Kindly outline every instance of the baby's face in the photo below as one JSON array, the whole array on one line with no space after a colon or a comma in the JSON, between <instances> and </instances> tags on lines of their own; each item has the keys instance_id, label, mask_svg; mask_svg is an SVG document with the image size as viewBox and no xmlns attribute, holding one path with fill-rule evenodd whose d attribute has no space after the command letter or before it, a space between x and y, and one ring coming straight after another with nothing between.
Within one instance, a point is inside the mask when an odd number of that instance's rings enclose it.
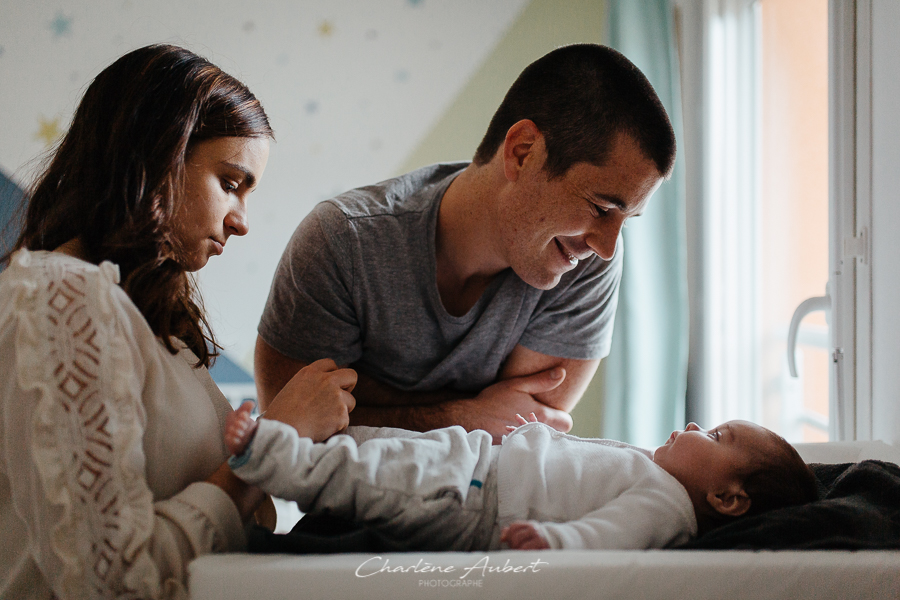
<instances>
[{"instance_id":1,"label":"baby's face","mask_svg":"<svg viewBox=\"0 0 900 600\"><path fill-rule=\"evenodd\" d=\"M772 450L775 444L766 428L744 421L731 421L708 431L691 422L684 430L673 432L665 444L655 450L653 460L682 483L692 496L696 493L706 494L738 478L739 474L748 470L755 458Z\"/></svg>"}]
</instances>

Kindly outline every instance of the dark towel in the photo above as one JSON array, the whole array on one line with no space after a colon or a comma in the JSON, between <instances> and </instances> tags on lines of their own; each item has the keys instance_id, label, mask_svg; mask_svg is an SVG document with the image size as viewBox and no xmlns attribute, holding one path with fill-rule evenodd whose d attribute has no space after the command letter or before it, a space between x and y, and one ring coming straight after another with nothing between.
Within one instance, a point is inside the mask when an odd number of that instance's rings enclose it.
<instances>
[{"instance_id":1,"label":"dark towel","mask_svg":"<svg viewBox=\"0 0 900 600\"><path fill-rule=\"evenodd\" d=\"M304 515L290 532L285 534L276 534L260 526L253 526L249 534L248 545L248 552L265 554L272 553L305 554L405 552L412 549L400 542L392 539L371 528L338 518L326 515Z\"/></svg>"},{"instance_id":2,"label":"dark towel","mask_svg":"<svg viewBox=\"0 0 900 600\"><path fill-rule=\"evenodd\" d=\"M800 549L809 550L832 549L854 550L871 549L900 549L900 468L895 464L872 460L856 463L810 465L820 484L819 500L806 505L786 508L738 520L710 531L704 535L681 546L680 549Z\"/></svg>"}]
</instances>

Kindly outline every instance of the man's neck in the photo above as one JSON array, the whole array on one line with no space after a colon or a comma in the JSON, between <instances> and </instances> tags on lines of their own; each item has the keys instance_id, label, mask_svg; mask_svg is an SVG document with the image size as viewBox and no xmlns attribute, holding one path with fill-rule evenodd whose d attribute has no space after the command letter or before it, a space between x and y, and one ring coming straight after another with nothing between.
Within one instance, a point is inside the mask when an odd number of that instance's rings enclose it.
<instances>
[{"instance_id":1,"label":"man's neck","mask_svg":"<svg viewBox=\"0 0 900 600\"><path fill-rule=\"evenodd\" d=\"M451 184L442 199L437 222L436 241L436 268L438 288L443 305L450 314L458 316L466 314L475 304L496 275L509 266L497 245L496 218L494 211L498 183L495 179L490 164L479 167L472 163Z\"/></svg>"}]
</instances>

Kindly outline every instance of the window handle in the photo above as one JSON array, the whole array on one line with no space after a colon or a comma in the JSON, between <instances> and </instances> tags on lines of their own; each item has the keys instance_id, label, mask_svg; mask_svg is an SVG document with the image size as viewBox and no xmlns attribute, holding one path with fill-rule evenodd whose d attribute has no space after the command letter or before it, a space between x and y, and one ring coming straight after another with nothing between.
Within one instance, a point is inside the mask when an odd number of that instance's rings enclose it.
<instances>
[{"instance_id":1,"label":"window handle","mask_svg":"<svg viewBox=\"0 0 900 600\"><path fill-rule=\"evenodd\" d=\"M788 333L787 352L788 363L790 374L794 378L798 377L795 353L797 336L799 328L801 322L809 313L821 310L828 312L831 308L831 297L827 292L825 296L808 298L802 302L796 309L792 317Z\"/></svg>"}]
</instances>

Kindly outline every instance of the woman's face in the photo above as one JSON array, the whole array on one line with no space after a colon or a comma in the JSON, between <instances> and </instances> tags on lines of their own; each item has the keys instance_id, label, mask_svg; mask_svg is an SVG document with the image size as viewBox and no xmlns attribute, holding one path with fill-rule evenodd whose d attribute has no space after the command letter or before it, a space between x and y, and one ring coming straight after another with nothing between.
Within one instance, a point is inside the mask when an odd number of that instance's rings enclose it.
<instances>
[{"instance_id":1,"label":"woman's face","mask_svg":"<svg viewBox=\"0 0 900 600\"><path fill-rule=\"evenodd\" d=\"M184 188L185 196L176 216L175 230L180 246L180 261L187 271L196 271L205 266L210 256L221 254L230 235L244 235L249 231L246 207L247 197L255 189L263 174L269 156L269 142L267 138L224 137L206 140L196 143L187 154L185 165Z\"/></svg>"}]
</instances>

